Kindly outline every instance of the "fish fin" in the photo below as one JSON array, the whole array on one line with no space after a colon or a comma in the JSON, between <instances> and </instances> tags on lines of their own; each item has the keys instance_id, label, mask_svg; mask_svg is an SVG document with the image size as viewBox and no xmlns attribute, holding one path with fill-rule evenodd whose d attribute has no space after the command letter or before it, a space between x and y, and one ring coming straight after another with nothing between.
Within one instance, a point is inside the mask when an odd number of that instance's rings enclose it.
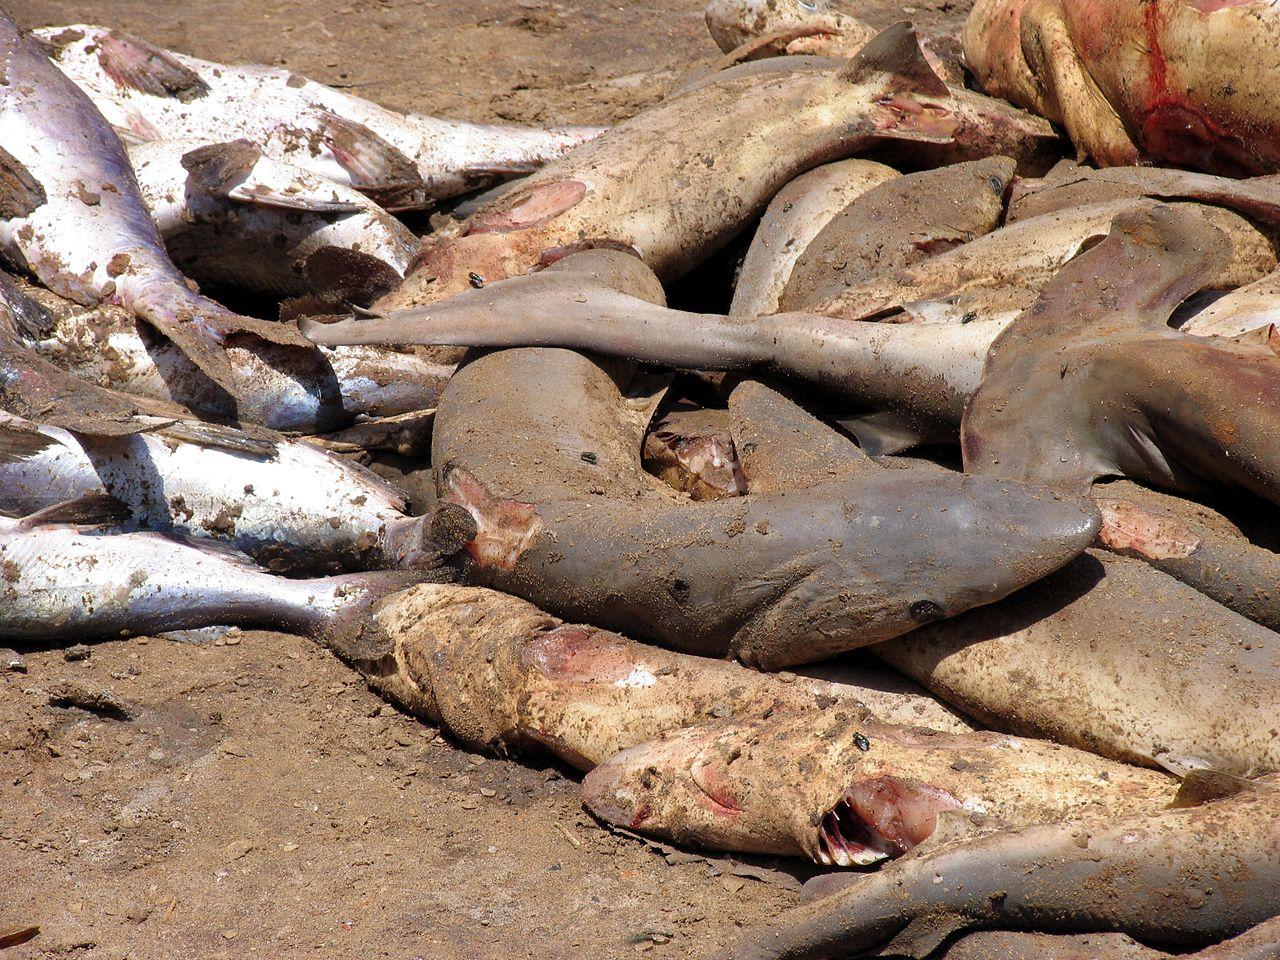
<instances>
[{"instance_id":1,"label":"fish fin","mask_svg":"<svg viewBox=\"0 0 1280 960\"><path fill-rule=\"evenodd\" d=\"M280 440L263 427L252 431L224 425L193 420L179 420L164 424L149 432L169 437L206 448L218 449L263 459L270 459L276 455Z\"/></svg>"},{"instance_id":2,"label":"fish fin","mask_svg":"<svg viewBox=\"0 0 1280 960\"><path fill-rule=\"evenodd\" d=\"M186 103L209 93L209 86L194 71L180 63L172 54L131 35L110 30L98 39L98 58L104 72L118 84L150 95L173 98Z\"/></svg>"},{"instance_id":3,"label":"fish fin","mask_svg":"<svg viewBox=\"0 0 1280 960\"><path fill-rule=\"evenodd\" d=\"M348 303L366 307L397 287L403 279L396 269L374 255L342 247L327 246L319 249L306 258L303 271L308 285L316 296L325 301Z\"/></svg>"},{"instance_id":4,"label":"fish fin","mask_svg":"<svg viewBox=\"0 0 1280 960\"><path fill-rule=\"evenodd\" d=\"M1210 769L1194 769L1187 772L1168 808L1177 809L1192 807L1248 792L1276 790L1276 785L1259 782Z\"/></svg>"},{"instance_id":5,"label":"fish fin","mask_svg":"<svg viewBox=\"0 0 1280 960\"><path fill-rule=\"evenodd\" d=\"M0 220L23 219L47 202L47 195L42 185L18 159L0 147Z\"/></svg>"},{"instance_id":6,"label":"fish fin","mask_svg":"<svg viewBox=\"0 0 1280 960\"><path fill-rule=\"evenodd\" d=\"M137 537L149 537L178 544L242 569L266 573L266 569L232 543L200 537L176 531L145 531L133 535Z\"/></svg>"},{"instance_id":7,"label":"fish fin","mask_svg":"<svg viewBox=\"0 0 1280 960\"><path fill-rule=\"evenodd\" d=\"M914 92L942 98L950 97L950 90L929 64L921 48L913 26L909 21L900 21L882 31L870 40L840 71L840 77L853 84L869 83L878 77L888 77L887 86L900 92Z\"/></svg>"},{"instance_id":8,"label":"fish fin","mask_svg":"<svg viewBox=\"0 0 1280 960\"><path fill-rule=\"evenodd\" d=\"M926 443L933 439L911 421L908 416L894 410L884 410L866 414L839 418L838 423L855 436L861 449L870 457L893 455Z\"/></svg>"},{"instance_id":9,"label":"fish fin","mask_svg":"<svg viewBox=\"0 0 1280 960\"><path fill-rule=\"evenodd\" d=\"M848 478L870 470L878 471L883 469L851 441L809 413L780 391L757 381L745 380L734 389L729 398L731 432L750 494L801 488L838 478Z\"/></svg>"},{"instance_id":10,"label":"fish fin","mask_svg":"<svg viewBox=\"0 0 1280 960\"><path fill-rule=\"evenodd\" d=\"M0 464L9 464L23 461L53 446L58 445L58 441L25 424L0 422Z\"/></svg>"},{"instance_id":11,"label":"fish fin","mask_svg":"<svg viewBox=\"0 0 1280 960\"><path fill-rule=\"evenodd\" d=\"M263 159L262 151L248 140L239 140L203 145L183 154L180 163L188 171L187 190L196 189L211 195L254 205L319 213L337 213L354 212L363 209L361 203L339 199L335 193L317 193L310 182L298 175L284 189L254 177L254 169ZM287 169L286 165L266 160L278 168Z\"/></svg>"},{"instance_id":12,"label":"fish fin","mask_svg":"<svg viewBox=\"0 0 1280 960\"><path fill-rule=\"evenodd\" d=\"M14 280L6 274L0 273L0 303L7 307L12 319L12 330L5 333L16 334L19 341L34 341L44 339L55 326L53 319L46 308L22 290Z\"/></svg>"},{"instance_id":13,"label":"fish fin","mask_svg":"<svg viewBox=\"0 0 1280 960\"><path fill-rule=\"evenodd\" d=\"M431 205L426 195L426 186L415 162L401 151L364 125L329 112L322 112L323 138L338 163L349 175L353 187L389 209L413 209Z\"/></svg>"},{"instance_id":14,"label":"fish fin","mask_svg":"<svg viewBox=\"0 0 1280 960\"><path fill-rule=\"evenodd\" d=\"M928 913L916 917L875 955L889 957L907 957L913 960L924 960L935 952L953 935L975 925L971 919L954 913Z\"/></svg>"},{"instance_id":15,"label":"fish fin","mask_svg":"<svg viewBox=\"0 0 1280 960\"><path fill-rule=\"evenodd\" d=\"M56 504L21 518L18 525L23 529L30 530L48 526L69 526L87 530L120 526L128 522L132 516L128 506L116 498L106 494L91 494L81 498Z\"/></svg>"}]
</instances>

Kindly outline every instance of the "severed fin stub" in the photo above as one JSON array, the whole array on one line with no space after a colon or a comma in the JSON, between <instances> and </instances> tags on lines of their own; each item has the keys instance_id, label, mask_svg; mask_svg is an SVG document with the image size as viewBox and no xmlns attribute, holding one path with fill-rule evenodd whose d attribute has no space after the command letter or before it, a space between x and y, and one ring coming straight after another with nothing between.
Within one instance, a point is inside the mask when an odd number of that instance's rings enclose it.
<instances>
[{"instance_id":1,"label":"severed fin stub","mask_svg":"<svg viewBox=\"0 0 1280 960\"><path fill-rule=\"evenodd\" d=\"M841 70L840 76L853 84L870 84L880 78L886 88L898 92L913 92L941 98L950 97L949 88L935 72L926 59L912 24L907 21L900 21L883 30L869 41Z\"/></svg>"},{"instance_id":2,"label":"severed fin stub","mask_svg":"<svg viewBox=\"0 0 1280 960\"><path fill-rule=\"evenodd\" d=\"M182 64L168 52L158 48L137 37L116 31L110 31L98 41L98 58L104 72L118 84L155 96L173 98L183 102L189 102L208 93L210 88L194 71Z\"/></svg>"},{"instance_id":3,"label":"severed fin stub","mask_svg":"<svg viewBox=\"0 0 1280 960\"><path fill-rule=\"evenodd\" d=\"M1227 798L1242 793L1262 790L1273 791L1280 788L1277 783L1252 780L1210 769L1194 769L1186 773L1173 800L1169 805L1169 809L1183 809Z\"/></svg>"},{"instance_id":4,"label":"severed fin stub","mask_svg":"<svg viewBox=\"0 0 1280 960\"><path fill-rule=\"evenodd\" d=\"M47 202L47 195L42 185L23 164L0 146L0 220L24 219Z\"/></svg>"},{"instance_id":5,"label":"severed fin stub","mask_svg":"<svg viewBox=\"0 0 1280 960\"><path fill-rule=\"evenodd\" d=\"M180 162L188 172L186 189L245 203L269 207L318 213L346 213L363 209L360 203L340 197L331 184L303 170L264 157L260 149L246 139L201 145L183 155Z\"/></svg>"},{"instance_id":6,"label":"severed fin stub","mask_svg":"<svg viewBox=\"0 0 1280 960\"><path fill-rule=\"evenodd\" d=\"M106 494L92 494L78 499L55 504L20 519L18 524L21 528L30 530L50 526L68 526L86 530L115 527L128 523L132 516L128 506L116 498Z\"/></svg>"},{"instance_id":7,"label":"severed fin stub","mask_svg":"<svg viewBox=\"0 0 1280 960\"><path fill-rule=\"evenodd\" d=\"M432 204L416 162L364 125L332 113L322 112L321 117L324 143L332 152L337 162L347 173L354 188L369 196L389 211L397 211L429 208Z\"/></svg>"},{"instance_id":8,"label":"severed fin stub","mask_svg":"<svg viewBox=\"0 0 1280 960\"><path fill-rule=\"evenodd\" d=\"M806 488L816 484L882 469L854 443L806 411L778 390L759 381L745 380L734 389L729 398L729 409L734 440L750 494Z\"/></svg>"},{"instance_id":9,"label":"severed fin stub","mask_svg":"<svg viewBox=\"0 0 1280 960\"><path fill-rule=\"evenodd\" d=\"M306 259L303 272L313 296L326 303L345 304L367 307L399 285L403 279L396 269L373 255L343 247L328 246L317 250Z\"/></svg>"},{"instance_id":10,"label":"severed fin stub","mask_svg":"<svg viewBox=\"0 0 1280 960\"><path fill-rule=\"evenodd\" d=\"M889 456L944 438L935 436L920 429L910 414L893 410L884 410L838 418L839 425L854 435L863 451L870 457Z\"/></svg>"},{"instance_id":11,"label":"severed fin stub","mask_svg":"<svg viewBox=\"0 0 1280 960\"><path fill-rule=\"evenodd\" d=\"M876 956L891 957L905 957L914 960L923 960L932 955L954 934L974 926L974 922L968 918L954 913L926 913L916 917L886 945L877 952Z\"/></svg>"}]
</instances>

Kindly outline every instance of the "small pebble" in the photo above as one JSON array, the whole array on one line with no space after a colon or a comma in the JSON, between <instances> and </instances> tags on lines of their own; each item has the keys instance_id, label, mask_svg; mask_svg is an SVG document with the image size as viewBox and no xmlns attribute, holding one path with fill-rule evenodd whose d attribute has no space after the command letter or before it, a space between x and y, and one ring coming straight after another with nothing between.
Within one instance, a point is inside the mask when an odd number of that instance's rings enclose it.
<instances>
[{"instance_id":1,"label":"small pebble","mask_svg":"<svg viewBox=\"0 0 1280 960\"><path fill-rule=\"evenodd\" d=\"M81 661L89 659L91 652L90 648L86 645L82 644L76 644L64 650L64 659L69 662Z\"/></svg>"}]
</instances>

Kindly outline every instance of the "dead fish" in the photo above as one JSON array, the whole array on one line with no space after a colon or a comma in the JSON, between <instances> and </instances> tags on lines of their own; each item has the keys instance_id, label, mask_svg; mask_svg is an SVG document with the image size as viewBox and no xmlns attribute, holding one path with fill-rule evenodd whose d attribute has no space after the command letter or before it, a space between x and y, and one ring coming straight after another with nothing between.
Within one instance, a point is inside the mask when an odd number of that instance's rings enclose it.
<instances>
[{"instance_id":1,"label":"dead fish","mask_svg":"<svg viewBox=\"0 0 1280 960\"><path fill-rule=\"evenodd\" d=\"M128 511L108 497L88 497L16 520L0 518L0 637L18 640L102 639L216 625L253 626L297 632L334 643L358 632L374 601L428 575L399 572L367 573L311 580L291 580L273 576L232 549L204 541L189 541L158 533L103 533L103 529L127 521Z\"/></svg>"},{"instance_id":2,"label":"dead fish","mask_svg":"<svg viewBox=\"0 0 1280 960\"><path fill-rule=\"evenodd\" d=\"M128 153L149 211L174 262L199 283L284 297L315 293L302 269L309 257L326 247L369 258L390 270L385 282L398 283L416 252L418 239L397 219L358 192L291 165L264 156L258 148L244 140L212 144L183 141L149 141L128 146Z\"/></svg>"},{"instance_id":3,"label":"dead fish","mask_svg":"<svg viewBox=\"0 0 1280 960\"><path fill-rule=\"evenodd\" d=\"M365 193L389 209L414 209L483 186L510 173L526 172L598 135L601 128L573 127L546 129L467 123L414 114L402 114L279 69L253 65L228 66L161 49L137 37L103 27L79 24L35 31L60 69L88 94L111 123L141 141L195 139L207 144L247 139L269 155Z\"/></svg>"},{"instance_id":4,"label":"dead fish","mask_svg":"<svg viewBox=\"0 0 1280 960\"><path fill-rule=\"evenodd\" d=\"M0 12L0 71L6 82L0 86L0 122L6 133L1 155L0 250L58 294L83 304L116 303L150 324L175 343L206 374L234 396L247 386L238 380L222 346L228 339L257 340L313 352L293 327L239 316L194 292L169 259L158 232L148 214L121 143L91 101L48 60L37 43L23 33L7 15Z\"/></svg>"},{"instance_id":5,"label":"dead fish","mask_svg":"<svg viewBox=\"0 0 1280 960\"><path fill-rule=\"evenodd\" d=\"M983 732L945 734L921 728L889 725L842 712L838 706L820 713L776 714L767 719L704 724L673 730L659 739L628 749L597 766L582 782L585 806L605 821L652 836L711 849L804 857L826 866L862 866L901 855L930 840L945 814L956 818L956 830L1000 830L1069 819L1109 822L1134 810L1157 810L1173 798L1176 781L1166 775L1120 764L1055 744Z\"/></svg>"},{"instance_id":6,"label":"dead fish","mask_svg":"<svg viewBox=\"0 0 1280 960\"><path fill-rule=\"evenodd\" d=\"M1156 206L1118 216L1108 238L1070 263L1045 288L1038 302L996 338L988 355L981 386L967 404L962 427L962 443L967 471L1084 486L1103 476L1123 476L1176 491L1211 484L1239 487L1280 502L1280 356L1268 345L1189 336L1167 327L1169 316L1181 301L1220 277L1232 249L1227 237L1196 207Z\"/></svg>"},{"instance_id":7,"label":"dead fish","mask_svg":"<svg viewBox=\"0 0 1280 960\"><path fill-rule=\"evenodd\" d=\"M1280 99L1271 81L1280 69L1280 14L1271 3L1169 0L1146 4L1122 0L982 0L972 9L963 34L965 60L984 90L1035 111L1065 127L1079 152L1103 166L1131 165L1142 161L1192 167L1236 177L1280 171Z\"/></svg>"},{"instance_id":8,"label":"dead fish","mask_svg":"<svg viewBox=\"0 0 1280 960\"><path fill-rule=\"evenodd\" d=\"M1041 960L1046 957L1055 960L1173 960L1174 955L1143 946L1124 934L1057 935L1003 931L971 932L938 953L939 960ZM1275 960L1280 957L1280 916L1260 924L1238 936L1190 954L1176 954L1182 960Z\"/></svg>"},{"instance_id":9,"label":"dead fish","mask_svg":"<svg viewBox=\"0 0 1280 960\"><path fill-rule=\"evenodd\" d=\"M1143 196L1166 200L1190 200L1226 207L1260 223L1273 227L1280 225L1280 177L1266 176L1243 179L1217 176L1185 170L1124 166L1093 169L1064 160L1040 179L1018 178L1011 190L1007 223L1077 206Z\"/></svg>"},{"instance_id":10,"label":"dead fish","mask_svg":"<svg viewBox=\"0 0 1280 960\"><path fill-rule=\"evenodd\" d=\"M1121 555L1137 558L1197 589L1211 598L1255 622L1275 630L1280 628L1280 555L1252 543L1221 517L1195 503L1142 490L1125 481L1096 486L1094 496L1104 519L1097 545Z\"/></svg>"},{"instance_id":11,"label":"dead fish","mask_svg":"<svg viewBox=\"0 0 1280 960\"><path fill-rule=\"evenodd\" d=\"M785 912L716 955L721 960L800 960L854 956L891 942L890 949L922 957L958 927L991 926L1058 932L1124 932L1141 941L1185 949L1236 935L1280 912L1280 792L1274 784L1242 782L1236 795L1195 806L1134 815L1106 824L1071 821L996 834L969 843L954 843L898 861L834 894Z\"/></svg>"},{"instance_id":12,"label":"dead fish","mask_svg":"<svg viewBox=\"0 0 1280 960\"><path fill-rule=\"evenodd\" d=\"M432 457L440 499L464 506L475 516L480 534L468 548L472 582L504 589L570 619L621 629L680 649L775 666L816 660L899 633L1005 594L1061 565L1092 540L1097 522L1092 509L1077 498L1060 499L1036 487L975 484L967 477L884 470L796 495L784 491L756 494L748 473L748 496L685 506L640 466L641 437L653 407L623 396L629 378L612 379L601 364L570 351L526 349L489 354L468 365L450 382L436 415ZM637 259L599 250L555 265L547 275L596 270L595 282L660 300L661 289ZM629 271L629 276L602 277L606 271Z\"/></svg>"},{"instance_id":13,"label":"dead fish","mask_svg":"<svg viewBox=\"0 0 1280 960\"><path fill-rule=\"evenodd\" d=\"M769 204L757 227L751 244L740 268L729 313L733 316L753 316L778 312L780 299L797 263L816 236L852 202L872 188L897 176L897 172L886 165L855 158L822 166L798 177L781 189Z\"/></svg>"},{"instance_id":14,"label":"dead fish","mask_svg":"<svg viewBox=\"0 0 1280 960\"><path fill-rule=\"evenodd\" d=\"M108 305L86 308L39 289L17 290L12 284L0 280L0 299L25 317L17 331L31 351L84 381L185 407L179 416L198 415L261 424L275 430L324 432L349 424L354 416L391 416L432 409L455 366L446 353L437 351L404 351L365 347L323 348L311 355L273 345L233 342L225 351L241 382L253 385L239 402L201 372L177 347L155 335L128 312Z\"/></svg>"},{"instance_id":15,"label":"dead fish","mask_svg":"<svg viewBox=\"0 0 1280 960\"><path fill-rule=\"evenodd\" d=\"M998 226L1004 213L1004 196L1016 168L1012 158L995 157L912 174L880 183L849 202L800 248L776 307L784 311L818 309L850 287L928 260L990 232Z\"/></svg>"},{"instance_id":16,"label":"dead fish","mask_svg":"<svg viewBox=\"0 0 1280 960\"><path fill-rule=\"evenodd\" d=\"M729 662L675 653L632 641L619 634L589 626L564 623L516 597L480 588L429 584L395 594L379 604L359 641L336 651L358 667L385 696L414 713L446 727L469 748L492 753L547 752L584 771L614 755L671 729L714 718L758 718L781 712L819 712L837 707L856 715L894 718L895 722L929 723L942 730L961 732L971 729L967 722L915 687L865 664L823 671L822 677L763 674Z\"/></svg>"},{"instance_id":17,"label":"dead fish","mask_svg":"<svg viewBox=\"0 0 1280 960\"><path fill-rule=\"evenodd\" d=\"M877 646L872 652L954 706L991 727L1024 736L1043 737L1126 762L1184 770L1208 767L1243 776L1280 769L1280 736L1274 720L1280 713L1280 635L1251 621L1143 562L1091 550L1058 572L997 604Z\"/></svg>"},{"instance_id":18,"label":"dead fish","mask_svg":"<svg viewBox=\"0 0 1280 960\"><path fill-rule=\"evenodd\" d=\"M710 0L703 16L713 39L724 53L737 59L751 60L762 56L791 55L852 56L875 36L875 29L857 18L831 8L827 0ZM963 85L964 77L957 50L950 49L956 42L926 40L920 45L932 69L949 84Z\"/></svg>"},{"instance_id":19,"label":"dead fish","mask_svg":"<svg viewBox=\"0 0 1280 960\"><path fill-rule=\"evenodd\" d=\"M667 412L644 438L642 461L644 468L676 489L689 493L691 499L699 501L742 495L748 490L738 459L726 411L678 408Z\"/></svg>"},{"instance_id":20,"label":"dead fish","mask_svg":"<svg viewBox=\"0 0 1280 960\"><path fill-rule=\"evenodd\" d=\"M523 274L574 251L597 246L634 250L664 280L679 276L715 252L759 214L774 193L799 174L822 163L844 158L887 138L921 141L948 140L967 121L954 110L950 93L922 59L909 24L898 24L879 35L853 59L826 71L718 80L650 108L540 171L468 219L456 233L425 241L404 285L374 306L382 312L436 302L483 283Z\"/></svg>"},{"instance_id":21,"label":"dead fish","mask_svg":"<svg viewBox=\"0 0 1280 960\"><path fill-rule=\"evenodd\" d=\"M204 445L173 436L162 429L119 437L94 436L41 425L0 413L0 435L37 433L50 441L46 449L17 460L0 460L0 504L10 513L27 514L92 494L110 495L127 506L133 523L145 529L225 541L277 572L344 566L354 570L435 565L441 559L433 547L431 517L407 517L405 499L393 486L354 464L300 442L279 439L267 454L252 457L243 450Z\"/></svg>"},{"instance_id":22,"label":"dead fish","mask_svg":"<svg viewBox=\"0 0 1280 960\"><path fill-rule=\"evenodd\" d=\"M1115 220L1124 214L1150 210L1161 204L1154 200L1140 197L1070 208L1017 222L921 262L843 289L821 304L810 305L812 310L853 320L876 318L902 309L907 303L938 300L979 291L1007 291L1012 302L1025 290L1040 292L1078 254L1108 235ZM1241 216L1225 209L1191 204L1175 204L1201 213L1230 236L1230 253L1216 263L1217 270L1204 286L1226 291L1256 280L1275 269L1276 255L1270 239Z\"/></svg>"}]
</instances>

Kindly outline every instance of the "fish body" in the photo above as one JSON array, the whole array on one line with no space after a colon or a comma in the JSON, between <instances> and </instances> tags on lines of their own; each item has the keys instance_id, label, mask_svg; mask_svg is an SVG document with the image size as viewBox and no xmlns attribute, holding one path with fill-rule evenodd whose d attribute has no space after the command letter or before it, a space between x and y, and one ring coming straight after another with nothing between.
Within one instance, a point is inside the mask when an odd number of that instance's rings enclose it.
<instances>
[{"instance_id":1,"label":"fish body","mask_svg":"<svg viewBox=\"0 0 1280 960\"><path fill-rule=\"evenodd\" d=\"M982 0L971 12L963 37L966 61L983 87L1064 125L1079 151L1104 166L1130 165L1142 161L1192 167L1231 176L1270 173L1280 169L1280 101L1270 80L1280 68L1280 15L1270 3L1209 0L1160 0L1155 4L1126 0Z\"/></svg>"},{"instance_id":2,"label":"fish body","mask_svg":"<svg viewBox=\"0 0 1280 960\"><path fill-rule=\"evenodd\" d=\"M391 209L422 208L434 201L472 190L510 173L525 172L599 134L599 128L562 128L549 130L469 123L398 113L283 70L257 65L233 66L210 62L154 47L144 40L104 27L80 24L36 30L60 69L89 95L113 125L139 140L195 139L207 144L246 139L270 156L366 193Z\"/></svg>"},{"instance_id":3,"label":"fish body","mask_svg":"<svg viewBox=\"0 0 1280 960\"><path fill-rule=\"evenodd\" d=\"M763 674L730 662L681 654L635 642L619 634L584 625L564 623L516 597L481 588L426 583L388 598L377 606L363 642L353 647L354 657L385 695L418 715L445 726L468 747L492 753L549 752L583 771L668 730L718 717L749 719L780 713L820 712L838 706L851 713L889 718L894 722L927 722L942 730L967 731L970 724L909 683L862 663L822 672L822 676Z\"/></svg>"},{"instance_id":4,"label":"fish body","mask_svg":"<svg viewBox=\"0 0 1280 960\"><path fill-rule=\"evenodd\" d=\"M79 518L63 521L57 508L19 520L0 519L0 637L15 640L103 639L215 625L257 626L298 632L322 639L336 639L356 632L374 600L413 581L402 573L360 574L312 580L290 580L270 575L238 553L205 545L199 546L158 533L103 534Z\"/></svg>"},{"instance_id":5,"label":"fish body","mask_svg":"<svg viewBox=\"0 0 1280 960\"><path fill-rule=\"evenodd\" d=\"M826 70L719 79L646 110L534 175L466 220L454 234L425 241L405 284L374 305L382 312L441 301L474 285L530 272L574 250L600 246L634 250L664 281L681 275L718 250L760 213L773 195L796 176L817 165L846 157L886 138L933 141L949 139L964 122L950 110L950 93L922 60L909 25L900 24L882 33L851 61Z\"/></svg>"},{"instance_id":6,"label":"fish body","mask_svg":"<svg viewBox=\"0 0 1280 960\"><path fill-rule=\"evenodd\" d=\"M1251 621L1141 561L1090 550L1058 572L998 604L877 646L873 652L949 703L991 727L1024 736L1043 737L1126 762L1183 770L1207 767L1238 775L1254 775L1280 769L1280 736L1274 722L1280 710L1280 635Z\"/></svg>"},{"instance_id":7,"label":"fish body","mask_svg":"<svg viewBox=\"0 0 1280 960\"><path fill-rule=\"evenodd\" d=\"M158 328L227 390L243 389L221 349L226 338L237 334L246 339L263 339L311 352L294 329L239 316L194 292L168 257L156 226L150 219L120 141L90 100L48 61L40 47L6 15L0 13L0 70L6 81L0 88L0 122L6 133L0 165L4 167L5 216L0 219L0 249L56 293L83 304L116 303Z\"/></svg>"},{"instance_id":8,"label":"fish body","mask_svg":"<svg viewBox=\"0 0 1280 960\"><path fill-rule=\"evenodd\" d=\"M977 829L1004 829L1073 818L1107 823L1136 809L1156 810L1173 799L1175 780L1165 775L1124 765L1055 744L983 732L944 734L921 728L889 725L841 711L838 706L820 713L776 714L761 720L699 724L670 732L658 740L628 749L598 766L582 782L587 808L610 823L664 839L721 850L801 856L827 866L865 865L906 853L929 840L947 813Z\"/></svg>"},{"instance_id":9,"label":"fish body","mask_svg":"<svg viewBox=\"0 0 1280 960\"><path fill-rule=\"evenodd\" d=\"M989 233L999 225L1004 212L1004 197L1016 167L1010 158L996 157L915 173L882 183L847 203L796 252L795 263L777 303L779 310L819 309L849 287L921 262Z\"/></svg>"},{"instance_id":10,"label":"fish body","mask_svg":"<svg viewBox=\"0 0 1280 960\"><path fill-rule=\"evenodd\" d=\"M327 247L346 250L373 257L402 277L417 250L418 240L401 222L359 192L264 155L246 141L212 145L192 140L150 141L128 145L128 155L138 179L141 194L174 262L198 283L243 290L279 297L296 296L314 292L302 269L309 256Z\"/></svg>"},{"instance_id":11,"label":"fish body","mask_svg":"<svg viewBox=\"0 0 1280 960\"><path fill-rule=\"evenodd\" d=\"M867 191L898 175L891 167L870 161L855 158L819 167L795 179L780 190L770 203L761 219L740 270L730 311L732 316L752 316L778 312L780 299L797 263L813 240L834 217Z\"/></svg>"},{"instance_id":12,"label":"fish body","mask_svg":"<svg viewBox=\"0 0 1280 960\"><path fill-rule=\"evenodd\" d=\"M1240 794L1200 805L1138 814L1102 824L1075 821L1031 827L949 845L900 860L834 894L785 912L717 955L718 960L800 960L857 956L899 937L894 949L911 948L914 940L930 936L929 918L953 919L952 925L1028 929L1050 932L1120 932L1144 942L1186 950L1239 934L1280 912L1280 793L1273 784L1244 787Z\"/></svg>"},{"instance_id":13,"label":"fish body","mask_svg":"<svg viewBox=\"0 0 1280 960\"><path fill-rule=\"evenodd\" d=\"M336 566L354 569L407 566L422 562L429 535L430 518L406 516L404 498L386 482L355 465L301 442L280 440L268 455L254 455L182 440L159 431L103 438L47 426L35 428L52 442L41 453L13 462L0 463L0 507L23 515L92 494L110 495L128 507L131 521L142 528L228 542L275 570L303 570ZM0 432L36 426L0 413Z\"/></svg>"}]
</instances>

